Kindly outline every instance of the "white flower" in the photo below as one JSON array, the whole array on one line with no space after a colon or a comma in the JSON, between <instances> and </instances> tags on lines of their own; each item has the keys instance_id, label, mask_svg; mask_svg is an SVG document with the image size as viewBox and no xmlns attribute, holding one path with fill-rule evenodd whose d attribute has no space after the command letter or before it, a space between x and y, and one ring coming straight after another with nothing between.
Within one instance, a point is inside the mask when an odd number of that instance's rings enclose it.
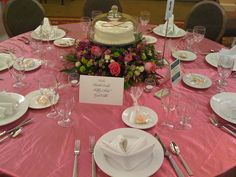
<instances>
[{"instance_id":1,"label":"white flower","mask_svg":"<svg viewBox=\"0 0 236 177\"><path fill-rule=\"evenodd\" d=\"M78 60L75 64L76 68L77 67L81 66L80 60L79 62Z\"/></svg>"}]
</instances>

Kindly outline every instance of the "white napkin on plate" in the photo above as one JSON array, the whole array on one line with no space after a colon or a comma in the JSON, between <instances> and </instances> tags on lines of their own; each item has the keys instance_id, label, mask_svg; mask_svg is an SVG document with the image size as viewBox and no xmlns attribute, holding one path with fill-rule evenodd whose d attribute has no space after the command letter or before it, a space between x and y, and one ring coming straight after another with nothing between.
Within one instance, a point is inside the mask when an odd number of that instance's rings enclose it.
<instances>
[{"instance_id":1,"label":"white napkin on plate","mask_svg":"<svg viewBox=\"0 0 236 177\"><path fill-rule=\"evenodd\" d=\"M167 34L172 35L173 35L177 34L180 30L181 29L177 27L174 23L174 15L172 15L169 19L168 27L167 32ZM162 33L165 34L166 32L167 25L167 21L166 21L162 28Z\"/></svg>"},{"instance_id":2,"label":"white napkin on plate","mask_svg":"<svg viewBox=\"0 0 236 177\"><path fill-rule=\"evenodd\" d=\"M140 137L138 138L134 141L130 140L122 135L119 135L110 142L103 140L101 144L101 147L105 155L109 158L114 161L126 170L131 170L138 166L140 164L151 156L153 152L153 150L155 143L148 143L145 137Z\"/></svg>"},{"instance_id":3,"label":"white napkin on plate","mask_svg":"<svg viewBox=\"0 0 236 177\"><path fill-rule=\"evenodd\" d=\"M54 34L56 29L59 27L55 26L52 26L50 23L49 19L45 17L43 20L43 24L37 27L34 31L40 38L40 35L43 35L41 36L43 39L48 37L49 34L49 38L51 38L56 34Z\"/></svg>"},{"instance_id":4,"label":"white napkin on plate","mask_svg":"<svg viewBox=\"0 0 236 177\"><path fill-rule=\"evenodd\" d=\"M6 92L1 92L0 95L0 118L5 118L3 117L8 116L14 114L15 110L17 106L17 101L13 98Z\"/></svg>"},{"instance_id":5,"label":"white napkin on plate","mask_svg":"<svg viewBox=\"0 0 236 177\"><path fill-rule=\"evenodd\" d=\"M219 51L219 55L228 55L234 58L235 63L236 61L236 45L230 49L224 49L224 48Z\"/></svg>"}]
</instances>

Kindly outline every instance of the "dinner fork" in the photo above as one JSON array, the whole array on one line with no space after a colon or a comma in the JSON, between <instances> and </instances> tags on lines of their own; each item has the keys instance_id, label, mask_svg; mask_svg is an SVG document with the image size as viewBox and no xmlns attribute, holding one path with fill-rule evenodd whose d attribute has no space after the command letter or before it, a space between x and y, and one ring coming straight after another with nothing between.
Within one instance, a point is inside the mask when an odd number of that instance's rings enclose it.
<instances>
[{"instance_id":1,"label":"dinner fork","mask_svg":"<svg viewBox=\"0 0 236 177\"><path fill-rule=\"evenodd\" d=\"M92 159L92 177L96 177L97 176L96 173L96 164L94 158L94 148L96 141L95 143L96 139L95 141L95 136L89 136L89 152L91 153Z\"/></svg>"},{"instance_id":2,"label":"dinner fork","mask_svg":"<svg viewBox=\"0 0 236 177\"><path fill-rule=\"evenodd\" d=\"M78 177L78 157L80 150L80 140L76 139L78 140L75 140L74 151L74 160L73 173L73 177Z\"/></svg>"}]
</instances>

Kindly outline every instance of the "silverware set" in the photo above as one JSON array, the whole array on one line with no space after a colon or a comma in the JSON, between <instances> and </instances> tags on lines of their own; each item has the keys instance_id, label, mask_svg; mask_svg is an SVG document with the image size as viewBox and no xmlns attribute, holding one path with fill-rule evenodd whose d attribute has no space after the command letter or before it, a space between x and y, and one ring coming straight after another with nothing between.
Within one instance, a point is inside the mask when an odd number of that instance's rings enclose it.
<instances>
[{"instance_id":1,"label":"silverware set","mask_svg":"<svg viewBox=\"0 0 236 177\"><path fill-rule=\"evenodd\" d=\"M235 127L232 125L227 123L227 124L220 123L214 115L210 115L209 118L211 123L215 126L221 129L227 133L231 135L236 138L236 133L233 131L236 131L236 127Z\"/></svg>"},{"instance_id":2,"label":"silverware set","mask_svg":"<svg viewBox=\"0 0 236 177\"><path fill-rule=\"evenodd\" d=\"M95 136L90 136L89 139L89 152L91 153L92 159L92 177L96 177L97 176L96 173L96 164L94 158L94 147L96 143L96 141Z\"/></svg>"},{"instance_id":3,"label":"silverware set","mask_svg":"<svg viewBox=\"0 0 236 177\"><path fill-rule=\"evenodd\" d=\"M30 40L26 37L24 36L22 36L16 39L28 45L30 44Z\"/></svg>"},{"instance_id":4,"label":"silverware set","mask_svg":"<svg viewBox=\"0 0 236 177\"><path fill-rule=\"evenodd\" d=\"M80 141L78 138L76 141L75 139L74 152L74 160L73 171L73 175L71 176L75 177L78 177L78 156L80 152Z\"/></svg>"},{"instance_id":5,"label":"silverware set","mask_svg":"<svg viewBox=\"0 0 236 177\"><path fill-rule=\"evenodd\" d=\"M19 135L23 130L23 126L29 123L33 120L31 117L30 119L26 119L23 121L19 123L19 124L12 128L11 129L0 132L0 137L3 137L1 138L0 139L0 143L1 143L7 139L9 138L13 138Z\"/></svg>"}]
</instances>

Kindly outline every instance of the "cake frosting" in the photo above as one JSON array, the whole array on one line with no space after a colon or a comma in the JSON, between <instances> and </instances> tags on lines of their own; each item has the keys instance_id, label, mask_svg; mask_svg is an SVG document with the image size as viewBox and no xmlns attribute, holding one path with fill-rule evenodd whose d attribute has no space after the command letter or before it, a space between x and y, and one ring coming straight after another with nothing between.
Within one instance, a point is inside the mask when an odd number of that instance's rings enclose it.
<instances>
[{"instance_id":1,"label":"cake frosting","mask_svg":"<svg viewBox=\"0 0 236 177\"><path fill-rule=\"evenodd\" d=\"M112 21L108 22L104 21L97 21L94 28L94 41L104 44L113 45L121 44L125 44L133 42L135 40L134 33L134 28L133 23L129 21L125 22Z\"/></svg>"}]
</instances>

